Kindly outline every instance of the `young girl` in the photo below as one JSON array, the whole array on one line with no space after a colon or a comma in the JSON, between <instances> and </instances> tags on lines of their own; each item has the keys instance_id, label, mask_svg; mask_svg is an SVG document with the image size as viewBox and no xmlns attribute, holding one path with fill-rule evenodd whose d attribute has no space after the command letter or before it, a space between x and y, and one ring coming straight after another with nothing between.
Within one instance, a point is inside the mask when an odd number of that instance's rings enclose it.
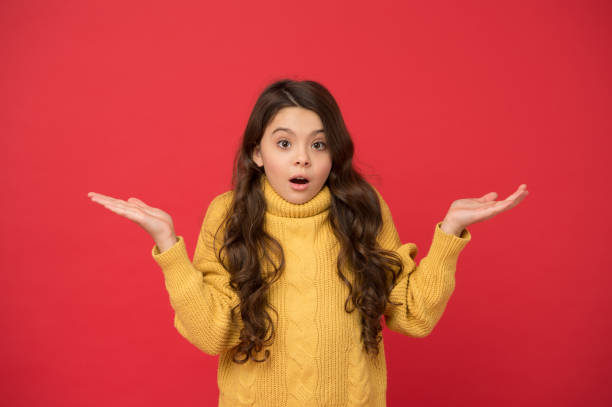
<instances>
[{"instance_id":1,"label":"young girl","mask_svg":"<svg viewBox=\"0 0 612 407\"><path fill-rule=\"evenodd\" d=\"M459 254L472 238L466 227L515 206L528 194L524 184L504 201L495 202L496 193L454 201L444 219L435 225L430 250L417 266L414 261L418 248L412 243L401 243L386 201L353 167L353 143L335 100L325 87L314 81L281 80L269 85L257 100L247 124L241 146L234 161L233 189L216 196L208 206L191 263L183 236L176 236L170 215L133 197L125 201L90 192L91 199L142 226L155 240L152 256L162 269L178 332L197 348L210 355L220 355L218 368L219 406L385 406L387 381L381 318L389 329L419 339L430 334L442 315L455 286L454 275Z\"/></svg>"}]
</instances>

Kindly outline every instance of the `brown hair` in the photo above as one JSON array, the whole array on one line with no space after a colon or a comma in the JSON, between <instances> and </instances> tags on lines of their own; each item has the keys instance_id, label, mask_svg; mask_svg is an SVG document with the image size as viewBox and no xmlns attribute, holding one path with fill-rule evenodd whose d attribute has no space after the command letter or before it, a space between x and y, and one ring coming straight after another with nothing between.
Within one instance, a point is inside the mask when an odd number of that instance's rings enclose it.
<instances>
[{"instance_id":1,"label":"brown hair","mask_svg":"<svg viewBox=\"0 0 612 407\"><path fill-rule=\"evenodd\" d=\"M233 199L222 225L225 229L223 244L216 255L227 267L230 274L230 285L240 298L240 313L244 326L240 334L240 343L232 348L234 363L246 363L250 357L260 363L268 359L269 349L262 360L255 359L255 354L271 344L274 337L274 325L266 307L279 314L267 301L268 289L280 276L285 264L282 247L278 241L263 230L266 204L260 183L263 170L252 159L253 151L263 136L266 126L279 110L285 107L299 106L316 112L322 121L332 159L332 167L326 183L331 193L331 203L328 218L333 231L341 246L337 262L337 275L349 288L349 294L345 302L345 311L350 313L357 309L361 315L362 327L361 337L366 351L378 354L382 328L380 320L384 312L392 288L404 268L398 253L381 249L376 239L382 225L381 207L376 192L352 165L354 146L336 101L324 86L314 81L282 79L268 85L257 99L246 126L241 145L235 156L232 177ZM345 264L354 272L354 287L341 271ZM274 271L264 275L261 261L266 261ZM227 255L221 259L222 250ZM354 306L349 310L350 301Z\"/></svg>"}]
</instances>

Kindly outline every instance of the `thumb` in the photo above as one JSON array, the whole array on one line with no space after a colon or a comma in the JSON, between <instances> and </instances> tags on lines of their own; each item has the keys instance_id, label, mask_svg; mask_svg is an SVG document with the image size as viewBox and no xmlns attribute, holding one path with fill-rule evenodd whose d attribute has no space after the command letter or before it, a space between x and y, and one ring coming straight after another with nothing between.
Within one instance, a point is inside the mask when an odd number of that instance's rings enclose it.
<instances>
[{"instance_id":1,"label":"thumb","mask_svg":"<svg viewBox=\"0 0 612 407\"><path fill-rule=\"evenodd\" d=\"M147 214L152 216L159 217L161 213L162 214L165 215L169 217L167 214L158 208L153 207L149 206L144 202L134 197L130 197L127 201L128 202L134 204L141 210Z\"/></svg>"},{"instance_id":2,"label":"thumb","mask_svg":"<svg viewBox=\"0 0 612 407\"><path fill-rule=\"evenodd\" d=\"M155 213L156 208L153 208L149 206L144 202L134 197L130 197L132 198L127 199L127 202L134 204L139 208L148 214L152 215L156 214Z\"/></svg>"},{"instance_id":3,"label":"thumb","mask_svg":"<svg viewBox=\"0 0 612 407\"><path fill-rule=\"evenodd\" d=\"M477 201L482 202L486 202L491 201L497 198L497 196L498 196L496 192L490 192L477 199Z\"/></svg>"},{"instance_id":4,"label":"thumb","mask_svg":"<svg viewBox=\"0 0 612 407\"><path fill-rule=\"evenodd\" d=\"M149 206L144 203L144 202L134 197L130 197L130 198L126 200L129 202L134 203L138 205L140 205Z\"/></svg>"}]
</instances>

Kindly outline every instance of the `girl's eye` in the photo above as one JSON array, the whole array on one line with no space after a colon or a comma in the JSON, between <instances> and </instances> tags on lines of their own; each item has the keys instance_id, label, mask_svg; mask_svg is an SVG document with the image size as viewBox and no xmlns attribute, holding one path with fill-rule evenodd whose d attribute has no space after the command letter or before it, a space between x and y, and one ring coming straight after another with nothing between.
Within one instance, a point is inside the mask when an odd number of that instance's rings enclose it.
<instances>
[{"instance_id":1,"label":"girl's eye","mask_svg":"<svg viewBox=\"0 0 612 407\"><path fill-rule=\"evenodd\" d=\"M315 147L315 149L319 150L323 150L326 148L326 144L323 142L318 141L318 142L313 143L313 146L318 145L321 147ZM288 141L283 139L284 140L280 140L276 143L282 148L285 149L289 146L285 143L289 143Z\"/></svg>"}]
</instances>

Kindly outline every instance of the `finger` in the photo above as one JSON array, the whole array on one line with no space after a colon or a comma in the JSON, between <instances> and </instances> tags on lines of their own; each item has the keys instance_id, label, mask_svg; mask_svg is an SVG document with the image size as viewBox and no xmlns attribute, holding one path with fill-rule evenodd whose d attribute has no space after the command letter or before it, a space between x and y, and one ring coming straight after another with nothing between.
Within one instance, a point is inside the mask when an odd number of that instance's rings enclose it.
<instances>
[{"instance_id":1,"label":"finger","mask_svg":"<svg viewBox=\"0 0 612 407\"><path fill-rule=\"evenodd\" d=\"M101 194L97 194L93 196L104 202L111 202L127 204L132 204L136 206L147 207L149 206L147 204L142 201L134 197L128 198L128 200L126 201L108 196L106 196Z\"/></svg>"},{"instance_id":2,"label":"finger","mask_svg":"<svg viewBox=\"0 0 612 407\"><path fill-rule=\"evenodd\" d=\"M113 198L112 197L100 194L95 194L90 197L90 198L95 201L98 202L125 202L119 199Z\"/></svg>"},{"instance_id":3,"label":"finger","mask_svg":"<svg viewBox=\"0 0 612 407\"><path fill-rule=\"evenodd\" d=\"M474 199L479 202L488 202L497 198L498 194L495 192L490 192L479 198ZM519 196L521 193L526 192L527 188L527 184L521 184L514 193L506 198L507 199L513 199Z\"/></svg>"},{"instance_id":4,"label":"finger","mask_svg":"<svg viewBox=\"0 0 612 407\"><path fill-rule=\"evenodd\" d=\"M89 192L88 195L88 197L92 197L107 198L111 198L111 197L106 195L94 192Z\"/></svg>"},{"instance_id":5,"label":"finger","mask_svg":"<svg viewBox=\"0 0 612 407\"><path fill-rule=\"evenodd\" d=\"M509 207L513 207L515 206L519 203L528 195L528 191L522 191L514 200L513 198L512 205Z\"/></svg>"},{"instance_id":6,"label":"finger","mask_svg":"<svg viewBox=\"0 0 612 407\"><path fill-rule=\"evenodd\" d=\"M153 216L157 216L159 215L159 211L157 208L153 208L149 206L145 203L137 198L132 197L128 199L128 202L134 205L147 214Z\"/></svg>"},{"instance_id":7,"label":"finger","mask_svg":"<svg viewBox=\"0 0 612 407\"><path fill-rule=\"evenodd\" d=\"M487 202L496 199L498 195L497 194L496 192L490 192L477 199L478 201L483 202Z\"/></svg>"},{"instance_id":8,"label":"finger","mask_svg":"<svg viewBox=\"0 0 612 407\"><path fill-rule=\"evenodd\" d=\"M139 205L149 206L142 201L137 198L133 197L132 197L128 199L128 202L133 202Z\"/></svg>"},{"instance_id":9,"label":"finger","mask_svg":"<svg viewBox=\"0 0 612 407\"><path fill-rule=\"evenodd\" d=\"M100 197L96 196L91 198L91 200L100 204L104 206L109 205L113 205L120 208L136 208L136 205L119 199L116 199L104 196Z\"/></svg>"},{"instance_id":10,"label":"finger","mask_svg":"<svg viewBox=\"0 0 612 407\"><path fill-rule=\"evenodd\" d=\"M107 197L93 196L92 198L91 196L91 201L104 205L106 204L117 203L119 202L116 200L110 199Z\"/></svg>"},{"instance_id":11,"label":"finger","mask_svg":"<svg viewBox=\"0 0 612 407\"><path fill-rule=\"evenodd\" d=\"M478 210L486 212L487 214L492 213L497 213L507 209L512 202L513 201L509 201L503 200L505 201L495 201L487 202L482 204L477 208Z\"/></svg>"},{"instance_id":12,"label":"finger","mask_svg":"<svg viewBox=\"0 0 612 407\"><path fill-rule=\"evenodd\" d=\"M513 200L523 194L527 193L527 191L526 184L521 184L513 194L509 195L506 199L506 200L510 199Z\"/></svg>"},{"instance_id":13,"label":"finger","mask_svg":"<svg viewBox=\"0 0 612 407\"><path fill-rule=\"evenodd\" d=\"M137 198L133 197L130 197L127 201L127 202L135 204L137 206L142 208L143 209L156 209L151 207L141 200Z\"/></svg>"},{"instance_id":14,"label":"finger","mask_svg":"<svg viewBox=\"0 0 612 407\"><path fill-rule=\"evenodd\" d=\"M512 208L522 201L522 199L527 195L525 194L521 195L518 196L520 197L510 198L510 197L505 200L497 202L495 208L501 210L499 211L504 211Z\"/></svg>"},{"instance_id":15,"label":"finger","mask_svg":"<svg viewBox=\"0 0 612 407\"><path fill-rule=\"evenodd\" d=\"M102 204L108 202L106 199L96 196L93 196L89 199L93 202L94 202Z\"/></svg>"},{"instance_id":16,"label":"finger","mask_svg":"<svg viewBox=\"0 0 612 407\"><path fill-rule=\"evenodd\" d=\"M138 223L143 220L143 216L141 212L137 209L133 207L116 203L104 203L103 206L113 212L117 214L127 218Z\"/></svg>"},{"instance_id":17,"label":"finger","mask_svg":"<svg viewBox=\"0 0 612 407\"><path fill-rule=\"evenodd\" d=\"M485 220L497 215L498 214L512 208L522 201L525 197L527 195L527 191L523 191L523 193L516 199L508 199L500 201L487 202L483 204L479 209L483 212L481 220Z\"/></svg>"},{"instance_id":18,"label":"finger","mask_svg":"<svg viewBox=\"0 0 612 407\"><path fill-rule=\"evenodd\" d=\"M481 212L482 212L480 220L484 220L489 219L506 210L510 208L511 202L509 201L498 201L493 204L480 208Z\"/></svg>"}]
</instances>

